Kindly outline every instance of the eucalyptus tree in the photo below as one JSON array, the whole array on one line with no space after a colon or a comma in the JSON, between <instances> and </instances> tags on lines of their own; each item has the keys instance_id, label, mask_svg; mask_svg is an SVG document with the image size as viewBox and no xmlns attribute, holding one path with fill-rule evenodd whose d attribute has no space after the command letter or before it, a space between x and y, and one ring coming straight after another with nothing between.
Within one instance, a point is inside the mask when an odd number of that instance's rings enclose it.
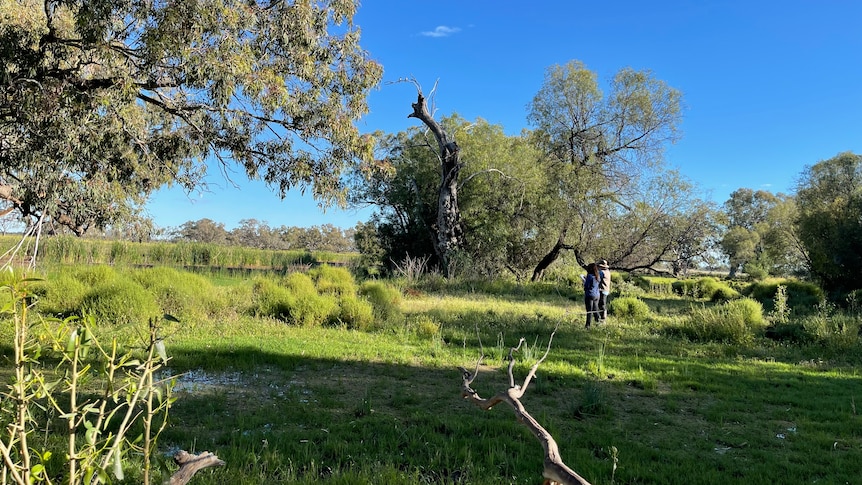
<instances>
[{"instance_id":1,"label":"eucalyptus tree","mask_svg":"<svg viewBox=\"0 0 862 485\"><path fill-rule=\"evenodd\" d=\"M546 269L566 251L572 251L579 263L584 264L589 257L603 257L620 269L628 269L627 259L638 245L621 241L616 256L598 254L590 249L606 240L618 239L626 215L636 218L634 202L643 194L638 192L645 184L641 181L646 175L662 171L661 157L666 144L676 140L681 119L681 94L662 81L655 79L650 72L624 68L613 77L607 97L600 89L596 74L576 60L561 66L553 66L547 70L543 85L530 104L528 118L534 128L535 142L543 154L542 163L551 180L546 193L547 213L535 230L544 240L544 255L535 266L532 279L541 279ZM636 235L644 241L651 239L651 232L647 234ZM652 231L656 226L646 226L643 230Z\"/></svg>"},{"instance_id":2,"label":"eucalyptus tree","mask_svg":"<svg viewBox=\"0 0 862 485\"><path fill-rule=\"evenodd\" d=\"M22 0L0 3L0 56L6 69L0 79L0 198L9 202L24 218L55 221L79 233L137 215L149 195L156 189L173 183L188 189L200 187L208 167L231 177L236 171L265 180L283 196L289 189L309 190L323 205L345 200L341 176L346 167L371 168L373 140L359 134L353 122L367 111L366 95L381 79L382 69L359 46L359 31L352 21L358 2L329 0L307 1L180 0L168 2L89 0L81 2Z\"/></svg>"},{"instance_id":3,"label":"eucalyptus tree","mask_svg":"<svg viewBox=\"0 0 862 485\"><path fill-rule=\"evenodd\" d=\"M798 211L797 225L800 239L806 251L811 273L820 279L828 290L847 291L862 288L860 277L862 273L862 242L862 155L845 152L808 167L804 170L798 183L796 196Z\"/></svg>"},{"instance_id":4,"label":"eucalyptus tree","mask_svg":"<svg viewBox=\"0 0 862 485\"><path fill-rule=\"evenodd\" d=\"M726 231L720 243L721 250L728 258L730 265L730 274L731 278L741 269L752 275L759 276L788 274L800 268L802 261L802 254L793 225L796 215L796 203L791 196L746 188L740 188L732 193L723 206L724 217L726 221Z\"/></svg>"}]
</instances>

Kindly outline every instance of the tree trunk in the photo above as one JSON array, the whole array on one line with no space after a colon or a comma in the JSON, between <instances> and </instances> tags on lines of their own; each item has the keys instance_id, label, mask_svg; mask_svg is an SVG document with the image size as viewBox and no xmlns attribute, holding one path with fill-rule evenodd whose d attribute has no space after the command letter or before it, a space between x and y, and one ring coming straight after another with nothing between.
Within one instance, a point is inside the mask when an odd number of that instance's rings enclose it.
<instances>
[{"instance_id":1,"label":"tree trunk","mask_svg":"<svg viewBox=\"0 0 862 485\"><path fill-rule=\"evenodd\" d=\"M460 150L455 141L449 141L448 136L442 128L433 118L428 110L425 98L419 91L417 102L412 104L413 112L407 116L419 119L435 136L439 149L439 157L441 164L441 180L438 192L438 200L436 224L436 232L434 240L435 251L441 262L446 277L451 277L453 268L451 258L453 252L461 248L463 244L463 233L457 196L458 176L462 165L460 161Z\"/></svg>"},{"instance_id":2,"label":"tree trunk","mask_svg":"<svg viewBox=\"0 0 862 485\"><path fill-rule=\"evenodd\" d=\"M536 282L543 279L545 270L553 263L557 260L564 249L573 249L572 246L565 244L565 238L567 231L565 228L561 233L557 241L549 253L542 258L535 268L530 281Z\"/></svg>"}]
</instances>

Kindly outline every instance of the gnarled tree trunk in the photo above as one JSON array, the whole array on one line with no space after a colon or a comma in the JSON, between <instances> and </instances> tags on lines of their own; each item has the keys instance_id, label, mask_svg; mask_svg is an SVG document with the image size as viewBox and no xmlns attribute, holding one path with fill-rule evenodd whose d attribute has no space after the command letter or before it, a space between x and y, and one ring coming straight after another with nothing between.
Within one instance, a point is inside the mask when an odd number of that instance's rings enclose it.
<instances>
[{"instance_id":1,"label":"gnarled tree trunk","mask_svg":"<svg viewBox=\"0 0 862 485\"><path fill-rule=\"evenodd\" d=\"M434 135L438 144L441 167L441 179L438 194L436 233L434 240L435 251L442 264L446 277L452 276L451 257L454 251L461 248L463 243L463 232L457 194L458 176L462 166L460 159L460 150L454 140L450 140L441 126L434 120L427 107L426 101L421 91L418 94L417 102L412 104L413 112L407 116L419 119Z\"/></svg>"}]
</instances>

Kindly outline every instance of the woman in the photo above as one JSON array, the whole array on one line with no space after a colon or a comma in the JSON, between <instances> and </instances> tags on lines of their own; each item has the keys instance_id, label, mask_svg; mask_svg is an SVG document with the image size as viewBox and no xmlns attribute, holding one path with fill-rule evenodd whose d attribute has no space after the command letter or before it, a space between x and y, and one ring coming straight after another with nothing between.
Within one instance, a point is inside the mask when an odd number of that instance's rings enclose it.
<instances>
[{"instance_id":1,"label":"woman","mask_svg":"<svg viewBox=\"0 0 862 485\"><path fill-rule=\"evenodd\" d=\"M585 328L590 328L592 319L596 317L598 322L599 279L599 271L596 263L592 263L587 266L587 275L584 279L584 285L586 316L586 323Z\"/></svg>"}]
</instances>

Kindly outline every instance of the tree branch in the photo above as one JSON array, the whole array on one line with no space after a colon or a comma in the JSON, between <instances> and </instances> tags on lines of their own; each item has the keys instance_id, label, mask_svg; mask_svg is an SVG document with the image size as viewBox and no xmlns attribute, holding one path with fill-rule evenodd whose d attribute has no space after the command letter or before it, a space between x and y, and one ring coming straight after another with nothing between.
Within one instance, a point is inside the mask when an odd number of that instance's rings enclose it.
<instances>
[{"instance_id":1,"label":"tree branch","mask_svg":"<svg viewBox=\"0 0 862 485\"><path fill-rule=\"evenodd\" d=\"M462 367L458 367L462 374L462 398L466 399L481 409L488 410L502 402L511 406L518 421L526 426L530 431L541 443L545 453L543 473L546 485L591 485L588 481L569 468L561 459L557 443L548 431L543 428L526 410L520 401L539 366L547 357L556 328L551 335L544 355L534 364L526 377L522 386L515 385L513 371L515 363L514 354L525 342L524 337L519 340L517 347L510 348L508 356L509 362L508 366L509 388L505 391L486 399L479 396L477 392L470 387L477 376L482 357L478 360L474 372L469 371Z\"/></svg>"},{"instance_id":2,"label":"tree branch","mask_svg":"<svg viewBox=\"0 0 862 485\"><path fill-rule=\"evenodd\" d=\"M198 455L192 455L185 451L181 450L173 457L176 464L180 465L180 469L170 477L169 485L185 485L198 471L208 467L219 466L224 466L225 462L221 460L214 454L206 451Z\"/></svg>"}]
</instances>

